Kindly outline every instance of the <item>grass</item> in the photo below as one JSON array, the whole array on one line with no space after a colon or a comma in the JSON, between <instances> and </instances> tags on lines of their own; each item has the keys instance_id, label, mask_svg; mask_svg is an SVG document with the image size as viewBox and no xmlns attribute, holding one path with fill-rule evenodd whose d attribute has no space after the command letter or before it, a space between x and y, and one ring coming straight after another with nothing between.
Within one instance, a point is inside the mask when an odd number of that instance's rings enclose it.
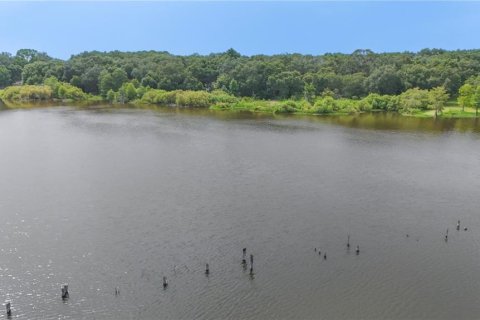
<instances>
[{"instance_id":1,"label":"grass","mask_svg":"<svg viewBox=\"0 0 480 320\"><path fill-rule=\"evenodd\" d=\"M467 108L466 107L464 111L460 106L456 105L457 106L448 106L444 108L443 112L439 113L438 118L476 118L475 108ZM423 118L431 118L435 117L435 110L426 110L422 111L420 110L410 114L402 114L405 116L409 116ZM480 111L479 114L480 117Z\"/></svg>"}]
</instances>

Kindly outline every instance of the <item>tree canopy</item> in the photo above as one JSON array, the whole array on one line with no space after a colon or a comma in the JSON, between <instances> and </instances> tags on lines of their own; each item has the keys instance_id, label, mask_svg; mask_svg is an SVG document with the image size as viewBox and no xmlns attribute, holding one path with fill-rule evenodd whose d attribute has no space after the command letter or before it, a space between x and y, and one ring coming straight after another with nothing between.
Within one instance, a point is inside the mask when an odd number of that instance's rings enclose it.
<instances>
[{"instance_id":1,"label":"tree canopy","mask_svg":"<svg viewBox=\"0 0 480 320\"><path fill-rule=\"evenodd\" d=\"M43 84L45 80L53 76L63 83L69 83L91 94L100 94L106 99L110 90L118 92L125 83L135 81L144 87L169 91L176 90L202 90L209 91L220 89L239 97L253 97L259 99L288 99L306 97L310 100L327 92L332 92L335 98L348 98L359 99L374 93L381 95L397 95L412 89L429 90L442 86L450 96L457 96L459 88L469 79L480 74L480 50L466 50L448 51L437 49L425 49L418 52L384 53L375 53L370 50L359 49L350 54L332 53L321 55L286 54L243 56L232 48L223 53L182 56L156 51L126 52L85 52L72 56L67 60L54 59L45 53L30 49L21 49L14 55L7 53L0 53L0 88L17 83L33 85ZM470 100L463 100L468 106ZM479 84L470 84L475 87Z\"/></svg>"}]
</instances>

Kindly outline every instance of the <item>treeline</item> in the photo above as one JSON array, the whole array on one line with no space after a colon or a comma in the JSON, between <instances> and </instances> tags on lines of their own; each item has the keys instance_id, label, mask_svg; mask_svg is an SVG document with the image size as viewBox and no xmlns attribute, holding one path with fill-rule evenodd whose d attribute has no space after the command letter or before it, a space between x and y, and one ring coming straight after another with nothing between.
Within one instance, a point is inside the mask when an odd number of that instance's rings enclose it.
<instances>
[{"instance_id":1,"label":"treeline","mask_svg":"<svg viewBox=\"0 0 480 320\"><path fill-rule=\"evenodd\" d=\"M450 96L455 97L463 84L473 76L480 74L480 50L447 51L436 49L425 49L419 52L385 53L375 53L369 50L357 50L351 54L326 54L317 56L294 54L243 56L231 48L223 53L204 55L177 56L164 52L147 51L139 52L87 52L75 55L66 61L52 58L45 53L30 49L21 49L14 55L7 53L0 54L0 88L14 84L41 85L49 78L54 77L63 84L68 84L81 89L85 94L100 95L105 99L113 100L115 93L121 97L129 94L133 98L133 88L148 88L168 91L183 90L211 92L221 90L233 96L275 100L302 99L310 100L326 94L336 99L350 99L359 100L373 93L381 95L398 95L410 89L430 90L442 86Z\"/></svg>"}]
</instances>

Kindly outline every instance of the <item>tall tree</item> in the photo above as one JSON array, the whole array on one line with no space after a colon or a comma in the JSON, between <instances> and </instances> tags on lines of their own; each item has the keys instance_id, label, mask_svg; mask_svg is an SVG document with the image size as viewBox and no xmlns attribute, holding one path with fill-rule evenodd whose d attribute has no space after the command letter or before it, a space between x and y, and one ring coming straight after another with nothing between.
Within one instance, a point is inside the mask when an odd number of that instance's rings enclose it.
<instances>
[{"instance_id":1,"label":"tall tree","mask_svg":"<svg viewBox=\"0 0 480 320\"><path fill-rule=\"evenodd\" d=\"M464 111L466 106L468 108L473 106L473 101L474 87L470 84L466 83L459 88L459 95L457 100L460 106L462 106L462 111Z\"/></svg>"},{"instance_id":2,"label":"tall tree","mask_svg":"<svg viewBox=\"0 0 480 320\"><path fill-rule=\"evenodd\" d=\"M442 112L449 98L449 96L444 87L438 87L431 89L429 92L429 106L431 106L435 111L435 118L437 118L438 114Z\"/></svg>"},{"instance_id":3,"label":"tall tree","mask_svg":"<svg viewBox=\"0 0 480 320\"><path fill-rule=\"evenodd\" d=\"M473 101L473 105L475 106L476 110L476 117L478 117L478 110L480 107L480 86L477 86L474 91L472 99Z\"/></svg>"}]
</instances>

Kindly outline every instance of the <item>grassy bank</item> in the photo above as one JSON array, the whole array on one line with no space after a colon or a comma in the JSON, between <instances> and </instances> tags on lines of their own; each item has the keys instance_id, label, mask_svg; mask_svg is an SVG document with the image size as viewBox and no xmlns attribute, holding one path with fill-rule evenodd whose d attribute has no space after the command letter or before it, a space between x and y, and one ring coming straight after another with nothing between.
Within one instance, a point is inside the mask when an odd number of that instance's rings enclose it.
<instances>
[{"instance_id":1,"label":"grassy bank","mask_svg":"<svg viewBox=\"0 0 480 320\"><path fill-rule=\"evenodd\" d=\"M477 117L476 113L475 108L465 108L464 110L458 105L451 106L445 107L441 114L438 115L439 118L473 118ZM418 111L414 113L410 114L406 114L404 115L422 118L432 118L436 116L434 110L425 110L423 111ZM480 112L479 115L480 117Z\"/></svg>"}]
</instances>

